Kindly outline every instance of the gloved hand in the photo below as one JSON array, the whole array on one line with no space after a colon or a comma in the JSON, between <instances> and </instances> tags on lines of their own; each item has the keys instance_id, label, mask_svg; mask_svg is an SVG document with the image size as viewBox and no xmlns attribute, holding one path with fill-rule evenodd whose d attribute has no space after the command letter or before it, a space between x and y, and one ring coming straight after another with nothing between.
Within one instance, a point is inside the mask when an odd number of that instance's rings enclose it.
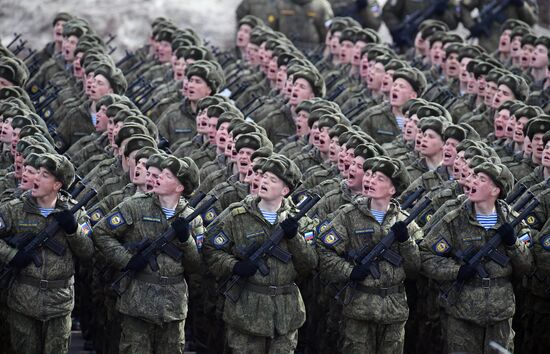
<instances>
[{"instance_id":1,"label":"gloved hand","mask_svg":"<svg viewBox=\"0 0 550 354\"><path fill-rule=\"evenodd\" d=\"M409 236L407 226L403 221L399 221L392 225L390 229L391 230L392 230L398 242L402 243L408 240Z\"/></svg>"},{"instance_id":2,"label":"gloved hand","mask_svg":"<svg viewBox=\"0 0 550 354\"><path fill-rule=\"evenodd\" d=\"M68 234L72 234L76 232L78 225L74 216L69 210L64 210L60 212L58 212L53 214L54 219L58 222L62 229Z\"/></svg>"},{"instance_id":3,"label":"gloved hand","mask_svg":"<svg viewBox=\"0 0 550 354\"><path fill-rule=\"evenodd\" d=\"M509 3L512 5L516 7L523 7L524 5L524 0L513 0Z\"/></svg>"},{"instance_id":4,"label":"gloved hand","mask_svg":"<svg viewBox=\"0 0 550 354\"><path fill-rule=\"evenodd\" d=\"M353 269L350 275L350 280L354 282L358 282L364 280L367 276L369 273L368 269L367 269L361 265L356 265Z\"/></svg>"},{"instance_id":5,"label":"gloved hand","mask_svg":"<svg viewBox=\"0 0 550 354\"><path fill-rule=\"evenodd\" d=\"M246 260L239 261L234 265L233 270L232 269L233 274L238 275L242 277L250 277L254 275L257 271L258 269L256 265L252 262L250 260L246 259Z\"/></svg>"},{"instance_id":6,"label":"gloved hand","mask_svg":"<svg viewBox=\"0 0 550 354\"><path fill-rule=\"evenodd\" d=\"M476 274L476 271L474 267L470 265L466 264L465 264L460 267L457 277L457 281L461 282L465 282L471 278Z\"/></svg>"},{"instance_id":7,"label":"gloved hand","mask_svg":"<svg viewBox=\"0 0 550 354\"><path fill-rule=\"evenodd\" d=\"M187 241L189 237L189 231L190 227L188 222L184 218L180 217L173 221L171 225L172 227L175 231L179 241L183 243Z\"/></svg>"},{"instance_id":8,"label":"gloved hand","mask_svg":"<svg viewBox=\"0 0 550 354\"><path fill-rule=\"evenodd\" d=\"M290 239L294 238L296 235L299 227L298 220L297 220L293 217L289 217L282 221L280 225L284 232L285 238Z\"/></svg>"},{"instance_id":9,"label":"gloved hand","mask_svg":"<svg viewBox=\"0 0 550 354\"><path fill-rule=\"evenodd\" d=\"M17 268L23 268L30 264L33 260L31 256L27 253L23 251L19 250L9 263L9 265L13 266Z\"/></svg>"},{"instance_id":10,"label":"gloved hand","mask_svg":"<svg viewBox=\"0 0 550 354\"><path fill-rule=\"evenodd\" d=\"M449 0L445 0L443 1L439 1L435 7L434 12L438 15L443 15L443 13L447 10L448 6Z\"/></svg>"},{"instance_id":11,"label":"gloved hand","mask_svg":"<svg viewBox=\"0 0 550 354\"><path fill-rule=\"evenodd\" d=\"M497 230L497 234L498 233L501 235L503 244L510 247L514 245L517 239L515 232L512 226L508 223L504 223L504 224L500 226Z\"/></svg>"},{"instance_id":12,"label":"gloved hand","mask_svg":"<svg viewBox=\"0 0 550 354\"><path fill-rule=\"evenodd\" d=\"M136 272L138 272L142 270L146 267L148 263L147 259L138 253L138 254L132 256L128 263L124 269L125 270L130 270Z\"/></svg>"}]
</instances>

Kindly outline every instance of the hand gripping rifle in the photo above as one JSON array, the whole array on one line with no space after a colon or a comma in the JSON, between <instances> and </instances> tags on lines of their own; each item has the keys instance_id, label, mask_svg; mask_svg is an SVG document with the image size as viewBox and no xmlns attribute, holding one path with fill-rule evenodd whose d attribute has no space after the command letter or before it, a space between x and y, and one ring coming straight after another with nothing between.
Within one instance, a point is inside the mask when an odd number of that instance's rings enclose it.
<instances>
[{"instance_id":1,"label":"hand gripping rifle","mask_svg":"<svg viewBox=\"0 0 550 354\"><path fill-rule=\"evenodd\" d=\"M272 256L286 264L291 260L292 255L280 247L279 244L284 237L284 232L281 226L278 225L267 240L263 244L258 247L255 242L243 250L244 258L248 259L258 267L258 271L264 276L268 275L270 271L265 260L265 256ZM242 278L238 275L233 274L221 287L224 296L234 302L238 301L243 289ZM300 206L298 213L292 217L298 220L305 216L308 211L322 198L315 194L303 200ZM232 289L237 285L237 289Z\"/></svg>"},{"instance_id":2,"label":"hand gripping rifle","mask_svg":"<svg viewBox=\"0 0 550 354\"><path fill-rule=\"evenodd\" d=\"M159 270L159 267L156 259L158 254L162 252L177 261L181 261L184 253L171 243L177 236L174 229L170 226L163 234L151 242L148 238L140 243L142 244L136 246L141 256L148 260L151 269L155 272ZM190 224L194 219L198 217L214 204L217 200L217 198L213 196L203 202L202 204L184 219ZM125 292L120 290L120 282L124 279L135 274L135 272L131 270L124 270L115 280L111 285L110 288L120 296Z\"/></svg>"},{"instance_id":3,"label":"hand gripping rifle","mask_svg":"<svg viewBox=\"0 0 550 354\"><path fill-rule=\"evenodd\" d=\"M38 254L38 249L45 246L57 255L59 256L63 256L65 252L66 248L54 239L55 234L59 231L60 226L57 220L52 220L37 234L31 233L27 233L23 235L15 236L7 240L7 243L21 251L31 255L34 263L36 267L41 267L43 262L39 253ZM72 214L76 213L79 209L88 203L96 194L96 190L90 190L82 199L69 210ZM0 272L0 281L4 281L5 278L13 275L17 268L7 264L3 268Z\"/></svg>"},{"instance_id":4,"label":"hand gripping rifle","mask_svg":"<svg viewBox=\"0 0 550 354\"><path fill-rule=\"evenodd\" d=\"M374 279L379 279L381 275L379 269L378 264L381 260L385 260L396 267L400 266L402 262L402 257L398 254L390 249L396 239L394 232L391 230L371 249L369 249L368 245L364 245L358 252L351 252L350 254L353 264L362 266L367 268ZM426 197L417 205L414 208L404 221L407 226L418 217L431 202L429 198ZM357 283L351 280L346 283L344 287L339 290L335 297L340 302L346 305L350 303L353 298L353 292L346 301L342 300L348 288L355 289L357 285Z\"/></svg>"},{"instance_id":5,"label":"hand gripping rifle","mask_svg":"<svg viewBox=\"0 0 550 354\"><path fill-rule=\"evenodd\" d=\"M476 253L472 246L471 246L462 252L458 252L455 256L460 260L476 269L476 272L482 279L491 277L490 276L483 263L483 259L488 259L493 261L502 267L506 267L510 261L509 257L504 254L500 251L498 249L502 242L502 236L497 232L493 237L486 242ZM454 305L458 299L458 296L461 292L465 284L464 281L455 280L448 291L442 293L441 298L444 302L450 305ZM513 220L509 224L514 228L518 225L537 207L540 202L535 196L526 208ZM451 298L451 294L454 290L455 296Z\"/></svg>"}]
</instances>

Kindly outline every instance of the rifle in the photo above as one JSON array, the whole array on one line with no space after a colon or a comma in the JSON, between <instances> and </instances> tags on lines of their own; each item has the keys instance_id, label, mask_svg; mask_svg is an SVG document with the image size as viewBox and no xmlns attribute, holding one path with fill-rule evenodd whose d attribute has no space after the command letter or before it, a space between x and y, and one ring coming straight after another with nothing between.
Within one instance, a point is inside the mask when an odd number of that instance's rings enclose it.
<instances>
[{"instance_id":1,"label":"rifle","mask_svg":"<svg viewBox=\"0 0 550 354\"><path fill-rule=\"evenodd\" d=\"M20 38L21 38L22 34L16 33L14 33L14 37L15 36L10 43L6 45L6 48L11 50L11 46Z\"/></svg>"},{"instance_id":2,"label":"rifle","mask_svg":"<svg viewBox=\"0 0 550 354\"><path fill-rule=\"evenodd\" d=\"M332 101L338 97L346 88L346 86L342 85L338 85L336 88L328 98L327 96L327 100L329 101Z\"/></svg>"},{"instance_id":3,"label":"rifle","mask_svg":"<svg viewBox=\"0 0 550 354\"><path fill-rule=\"evenodd\" d=\"M411 47L414 43L414 37L417 34L420 24L427 19L432 18L436 10L442 2L447 4L448 0L439 0L437 1L431 1L432 4L426 8L418 10L406 16L403 22L395 29L391 32L394 43L400 47Z\"/></svg>"},{"instance_id":4,"label":"rifle","mask_svg":"<svg viewBox=\"0 0 550 354\"><path fill-rule=\"evenodd\" d=\"M17 46L13 51L12 49L12 53L16 56L22 51L25 49L26 49L27 40L20 40L19 44Z\"/></svg>"},{"instance_id":5,"label":"rifle","mask_svg":"<svg viewBox=\"0 0 550 354\"><path fill-rule=\"evenodd\" d=\"M490 276L482 262L485 258L491 260L503 267L507 266L510 260L508 256L499 251L498 248L502 242L502 236L498 233L489 239L476 253L472 245L462 252L455 253L455 257L459 260L475 268L477 273L482 279L491 277ZM464 281L455 280L447 292L442 292L440 296L443 302L453 306L458 299L458 296L461 292L465 284ZM540 202L535 196L529 205L513 220L509 223L512 227L516 227L520 223L537 207ZM455 296L450 299L450 295L454 290Z\"/></svg>"},{"instance_id":6,"label":"rifle","mask_svg":"<svg viewBox=\"0 0 550 354\"><path fill-rule=\"evenodd\" d=\"M292 256L290 253L282 249L279 244L284 237L284 232L281 226L278 225L267 240L258 247L255 242L243 250L244 257L256 265L261 275L266 276L270 273L264 258L266 256L272 256L286 264L291 260ZM234 303L238 300L243 289L241 276L233 274L219 289L224 289L223 295ZM299 211L294 217L298 220L305 216L308 211L322 198L315 194L308 197L302 201ZM235 291L231 291L236 285L239 285Z\"/></svg>"},{"instance_id":7,"label":"rifle","mask_svg":"<svg viewBox=\"0 0 550 354\"><path fill-rule=\"evenodd\" d=\"M494 21L501 23L505 21L506 17L504 12L506 8L511 4L511 0L494 0L482 7L474 25L470 30L470 34L467 38L467 40L473 37L478 37L482 36L489 37L491 34L490 26Z\"/></svg>"},{"instance_id":8,"label":"rifle","mask_svg":"<svg viewBox=\"0 0 550 354\"><path fill-rule=\"evenodd\" d=\"M75 180L67 190L70 194L72 198L74 198L80 194L85 188L85 186L82 182L82 178L77 174L75 174Z\"/></svg>"},{"instance_id":9,"label":"rifle","mask_svg":"<svg viewBox=\"0 0 550 354\"><path fill-rule=\"evenodd\" d=\"M119 67L124 63L135 56L135 54L130 51L126 50L125 51L125 56L119 60L116 64L116 67Z\"/></svg>"},{"instance_id":10,"label":"rifle","mask_svg":"<svg viewBox=\"0 0 550 354\"><path fill-rule=\"evenodd\" d=\"M391 250L391 247L396 240L394 232L391 229L371 250L366 243L358 252L350 252L351 259L353 264L362 266L367 268L374 279L379 279L381 275L377 264L382 260L385 260L396 267L400 266L402 262L402 257L397 253ZM414 208L404 221L405 224L408 225L417 218L426 207L431 203L430 199L426 197L420 202ZM337 293L335 297L337 300L345 305L349 304L352 300L354 295L352 291L347 301L342 301L342 297L348 288L354 290L358 286L356 282L350 280Z\"/></svg>"},{"instance_id":11,"label":"rifle","mask_svg":"<svg viewBox=\"0 0 550 354\"><path fill-rule=\"evenodd\" d=\"M163 234L151 242L148 238L140 243L137 247L139 250L138 254L147 259L152 270L156 273L159 269L157 260L157 256L161 251L177 261L181 261L184 253L171 243L177 237L174 229L170 226ZM217 201L216 197L212 196L208 200L204 202L188 216L184 219L189 223L198 217ZM124 270L115 280L111 285L110 288L120 296L125 292L120 290L120 282L124 279L135 274L135 272L131 270Z\"/></svg>"},{"instance_id":12,"label":"rifle","mask_svg":"<svg viewBox=\"0 0 550 354\"><path fill-rule=\"evenodd\" d=\"M414 192L408 195L406 199L404 201L400 206L401 209L404 210L410 209L418 199L422 196L425 191L425 187L419 186L421 187L416 188Z\"/></svg>"},{"instance_id":13,"label":"rifle","mask_svg":"<svg viewBox=\"0 0 550 354\"><path fill-rule=\"evenodd\" d=\"M515 201L528 189L526 185L522 183L517 183L519 184L519 188L516 189L514 193L510 194L505 198L505 202L510 205L514 204Z\"/></svg>"},{"instance_id":14,"label":"rifle","mask_svg":"<svg viewBox=\"0 0 550 354\"><path fill-rule=\"evenodd\" d=\"M368 102L363 100L361 100L356 106L350 109L344 113L345 116L350 118L353 116L352 113L356 113L354 112L361 108L362 108L368 104Z\"/></svg>"},{"instance_id":15,"label":"rifle","mask_svg":"<svg viewBox=\"0 0 550 354\"><path fill-rule=\"evenodd\" d=\"M57 220L53 220L44 227L38 234L30 233L30 232L23 235L11 237L7 242L7 243L21 251L26 253L32 256L34 265L38 267L42 266L43 262L39 253L38 254L38 249L44 246L46 247L59 256L64 256L66 248L54 239L55 234L59 231L60 226ZM75 213L93 198L96 194L96 190L90 190L79 202L70 209L71 214ZM7 277L11 277L17 269L13 266L6 264L0 272L0 282L4 281Z\"/></svg>"},{"instance_id":16,"label":"rifle","mask_svg":"<svg viewBox=\"0 0 550 354\"><path fill-rule=\"evenodd\" d=\"M28 49L27 47L29 53L21 60L25 62L27 60L33 55L36 53L36 50L32 49Z\"/></svg>"}]
</instances>

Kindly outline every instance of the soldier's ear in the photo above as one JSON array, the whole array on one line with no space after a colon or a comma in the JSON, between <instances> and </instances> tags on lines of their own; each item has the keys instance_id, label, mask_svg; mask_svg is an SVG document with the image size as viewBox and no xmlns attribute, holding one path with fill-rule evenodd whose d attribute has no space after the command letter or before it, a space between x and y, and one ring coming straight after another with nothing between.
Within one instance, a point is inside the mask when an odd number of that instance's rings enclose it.
<instances>
[{"instance_id":1,"label":"soldier's ear","mask_svg":"<svg viewBox=\"0 0 550 354\"><path fill-rule=\"evenodd\" d=\"M410 96L411 96L410 99L415 99L419 96L418 95L416 91L413 91Z\"/></svg>"},{"instance_id":2,"label":"soldier's ear","mask_svg":"<svg viewBox=\"0 0 550 354\"><path fill-rule=\"evenodd\" d=\"M397 191L394 185L392 184L390 189L389 192L392 196L396 196Z\"/></svg>"},{"instance_id":3,"label":"soldier's ear","mask_svg":"<svg viewBox=\"0 0 550 354\"><path fill-rule=\"evenodd\" d=\"M179 184L176 188L176 193L183 193L184 189L185 189L183 185L180 182Z\"/></svg>"},{"instance_id":4,"label":"soldier's ear","mask_svg":"<svg viewBox=\"0 0 550 354\"><path fill-rule=\"evenodd\" d=\"M290 193L290 189L289 187L285 185L282 190L283 197L285 197L289 195Z\"/></svg>"},{"instance_id":5,"label":"soldier's ear","mask_svg":"<svg viewBox=\"0 0 550 354\"><path fill-rule=\"evenodd\" d=\"M498 198L501 192L501 190L498 186L494 186L491 191L491 196Z\"/></svg>"},{"instance_id":6,"label":"soldier's ear","mask_svg":"<svg viewBox=\"0 0 550 354\"><path fill-rule=\"evenodd\" d=\"M61 182L57 180L56 180L53 185L54 190L57 192L59 192L63 186L62 182Z\"/></svg>"}]
</instances>

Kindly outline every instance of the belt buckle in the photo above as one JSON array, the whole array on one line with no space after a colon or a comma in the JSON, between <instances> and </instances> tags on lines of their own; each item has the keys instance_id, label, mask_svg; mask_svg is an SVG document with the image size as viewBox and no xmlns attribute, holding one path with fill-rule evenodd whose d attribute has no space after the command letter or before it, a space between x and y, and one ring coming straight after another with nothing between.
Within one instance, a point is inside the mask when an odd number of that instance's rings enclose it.
<instances>
[{"instance_id":1,"label":"belt buckle","mask_svg":"<svg viewBox=\"0 0 550 354\"><path fill-rule=\"evenodd\" d=\"M48 289L48 285L49 281L48 280L40 279L39 284L39 289L42 290L46 290Z\"/></svg>"},{"instance_id":2,"label":"belt buckle","mask_svg":"<svg viewBox=\"0 0 550 354\"><path fill-rule=\"evenodd\" d=\"M482 288L486 289L490 288L491 284L491 278L482 278L481 280L481 284Z\"/></svg>"},{"instance_id":3,"label":"belt buckle","mask_svg":"<svg viewBox=\"0 0 550 354\"><path fill-rule=\"evenodd\" d=\"M277 294L277 288L279 287L270 285L268 288L269 288L269 296L276 296Z\"/></svg>"},{"instance_id":4,"label":"belt buckle","mask_svg":"<svg viewBox=\"0 0 550 354\"><path fill-rule=\"evenodd\" d=\"M160 285L166 286L169 285L168 278L169 277L164 276L160 276Z\"/></svg>"}]
</instances>

